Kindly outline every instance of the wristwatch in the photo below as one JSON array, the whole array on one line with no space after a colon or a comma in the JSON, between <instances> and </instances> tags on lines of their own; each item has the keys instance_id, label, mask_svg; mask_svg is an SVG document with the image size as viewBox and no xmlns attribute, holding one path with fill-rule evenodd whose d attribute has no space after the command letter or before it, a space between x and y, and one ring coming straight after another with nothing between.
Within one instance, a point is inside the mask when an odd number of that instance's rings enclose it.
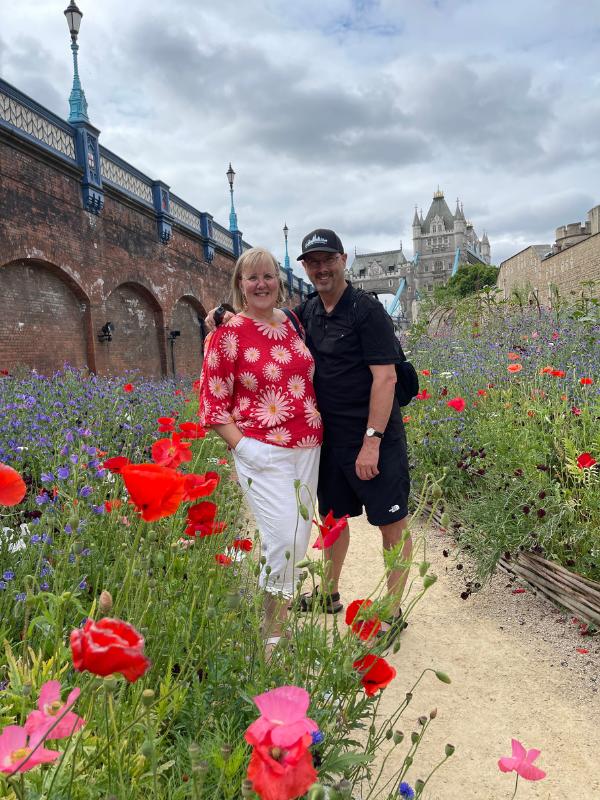
<instances>
[{"instance_id":1,"label":"wristwatch","mask_svg":"<svg viewBox=\"0 0 600 800\"><path fill-rule=\"evenodd\" d=\"M366 431L366 436L370 438L372 437L376 437L380 439L382 439L384 435L383 433L378 431L371 427L368 427Z\"/></svg>"}]
</instances>

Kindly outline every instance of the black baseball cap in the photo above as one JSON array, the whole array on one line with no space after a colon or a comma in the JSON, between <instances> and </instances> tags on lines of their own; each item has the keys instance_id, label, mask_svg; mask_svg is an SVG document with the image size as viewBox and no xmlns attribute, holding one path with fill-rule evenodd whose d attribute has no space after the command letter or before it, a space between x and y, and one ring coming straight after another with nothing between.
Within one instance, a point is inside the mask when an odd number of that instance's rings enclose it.
<instances>
[{"instance_id":1,"label":"black baseball cap","mask_svg":"<svg viewBox=\"0 0 600 800\"><path fill-rule=\"evenodd\" d=\"M344 249L342 243L339 237L333 230L327 229L317 229L312 231L303 238L302 243L302 254L296 258L300 262L307 255L314 252L326 252L344 254Z\"/></svg>"}]
</instances>

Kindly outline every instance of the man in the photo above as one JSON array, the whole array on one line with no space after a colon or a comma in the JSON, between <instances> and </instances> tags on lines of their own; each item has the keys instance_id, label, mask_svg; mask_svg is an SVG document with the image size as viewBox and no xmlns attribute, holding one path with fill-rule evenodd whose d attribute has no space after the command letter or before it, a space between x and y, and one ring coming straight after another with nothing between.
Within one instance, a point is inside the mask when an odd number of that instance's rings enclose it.
<instances>
[{"instance_id":1,"label":"man","mask_svg":"<svg viewBox=\"0 0 600 800\"><path fill-rule=\"evenodd\" d=\"M334 518L359 516L365 510L369 522L381 529L384 549L392 549L406 537L402 551L404 560L409 560L412 549L411 537L404 533L408 522L408 497L410 485L405 435L400 406L395 398L396 364L403 360L390 317L376 298L353 287L345 278L346 256L339 236L332 230L318 229L304 236L299 257L316 292L294 310L306 329L308 345L316 364L314 383L318 406L324 422L324 440L321 455L318 489L319 510L322 517L332 510ZM308 611L315 604L330 613L341 611L339 580L349 544L348 525L325 555L330 564L327 591L303 597L302 608ZM392 570L386 578L394 615L382 625L392 639L404 626L399 605L408 570Z\"/></svg>"},{"instance_id":2,"label":"man","mask_svg":"<svg viewBox=\"0 0 600 800\"><path fill-rule=\"evenodd\" d=\"M304 237L299 257L316 292L294 310L306 330L307 344L315 361L314 383L317 401L324 425L318 486L319 512L323 518L331 511L335 518L360 516L365 511L369 522L381 529L384 549L390 550L404 540L402 554L405 561L410 559L412 548L410 536L404 533L408 522L408 497L410 486L406 442L401 410L395 397L396 364L404 360L390 317L376 297L355 288L345 279L346 256L339 236L330 229L317 229ZM301 598L301 609L309 612L313 607L335 614L343 609L339 593L339 580L349 544L349 529L347 524L332 547L324 552L329 565L325 586ZM391 570L386 576L392 616L381 625L389 643L404 627L399 603L409 570ZM210 327L214 324L211 311L206 319Z\"/></svg>"}]
</instances>

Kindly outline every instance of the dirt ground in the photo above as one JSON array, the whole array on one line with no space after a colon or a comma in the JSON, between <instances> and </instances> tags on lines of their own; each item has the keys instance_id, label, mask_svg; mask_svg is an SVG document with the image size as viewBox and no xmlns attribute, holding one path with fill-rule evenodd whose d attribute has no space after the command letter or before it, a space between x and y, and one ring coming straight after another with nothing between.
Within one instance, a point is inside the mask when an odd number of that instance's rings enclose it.
<instances>
[{"instance_id":1,"label":"dirt ground","mask_svg":"<svg viewBox=\"0 0 600 800\"><path fill-rule=\"evenodd\" d=\"M431 767L443 757L445 743L452 743L457 751L429 782L424 796L430 800L510 800L514 786L514 774L502 774L497 767L498 757L511 754L511 737L521 740L525 747L541 749L536 765L548 772L545 779L535 783L520 780L517 798L536 800L600 800L600 636L582 636L577 622L531 591L512 593L519 585L502 572L465 601L461 597L471 565L461 556L459 562L451 538L433 525L414 530L426 540L427 558L438 580L412 612L407 630L402 633L400 652L387 656L399 675L384 692L381 710L386 717L399 703L425 666L444 671L452 678L452 685L444 685L428 672L398 726L409 740L410 731L420 729L416 719L437 707L438 715L429 728L406 779L413 785L416 778L425 779ZM380 534L362 518L351 522L351 546L342 576L341 593L344 603L367 596L377 583L382 568Z\"/></svg>"}]
</instances>

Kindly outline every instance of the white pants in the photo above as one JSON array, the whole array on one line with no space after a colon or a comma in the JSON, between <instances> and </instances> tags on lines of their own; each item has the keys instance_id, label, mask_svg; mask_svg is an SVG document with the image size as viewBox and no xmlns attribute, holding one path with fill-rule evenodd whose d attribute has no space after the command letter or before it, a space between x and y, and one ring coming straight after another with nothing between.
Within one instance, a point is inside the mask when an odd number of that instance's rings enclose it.
<instances>
[{"instance_id":1,"label":"white pants","mask_svg":"<svg viewBox=\"0 0 600 800\"><path fill-rule=\"evenodd\" d=\"M294 594L299 571L293 566L306 556L315 510L320 451L320 447L310 448L287 448L269 444L244 436L232 452L239 482L256 520L261 539L261 554L266 557L266 563L261 572L261 584L265 590L291 598ZM298 510L297 494L308 512L309 520L304 520ZM301 486L297 491L294 485L298 480ZM271 568L267 575L266 566Z\"/></svg>"}]
</instances>

